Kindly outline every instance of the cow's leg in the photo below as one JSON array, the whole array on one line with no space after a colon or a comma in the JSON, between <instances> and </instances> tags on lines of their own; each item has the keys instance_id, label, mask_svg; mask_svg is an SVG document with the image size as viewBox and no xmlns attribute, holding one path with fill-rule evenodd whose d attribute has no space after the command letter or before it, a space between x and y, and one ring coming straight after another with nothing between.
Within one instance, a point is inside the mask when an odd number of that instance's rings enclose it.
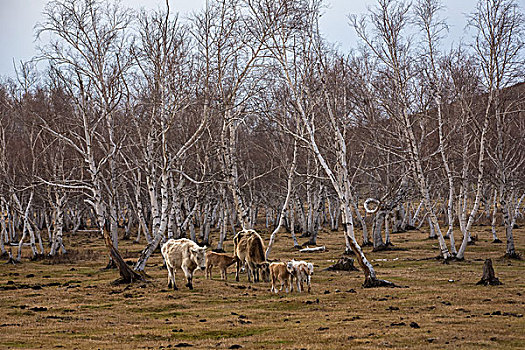
<instances>
[{"instance_id":1,"label":"cow's leg","mask_svg":"<svg viewBox=\"0 0 525 350\"><path fill-rule=\"evenodd\" d=\"M275 288L276 280L276 276L273 274L271 274L271 280L272 284L271 288L271 292L273 292L277 294L278 292L276 286Z\"/></svg>"},{"instance_id":2,"label":"cow's leg","mask_svg":"<svg viewBox=\"0 0 525 350\"><path fill-rule=\"evenodd\" d=\"M227 280L227 274L226 267L225 267L221 269L221 277L223 280Z\"/></svg>"},{"instance_id":3,"label":"cow's leg","mask_svg":"<svg viewBox=\"0 0 525 350\"><path fill-rule=\"evenodd\" d=\"M168 288L171 288L172 286L172 282L171 271L170 271L171 269L168 265L167 267L167 276Z\"/></svg>"},{"instance_id":4,"label":"cow's leg","mask_svg":"<svg viewBox=\"0 0 525 350\"><path fill-rule=\"evenodd\" d=\"M207 265L206 272L206 279L212 279L212 269L213 265L209 265L208 267Z\"/></svg>"},{"instance_id":5,"label":"cow's leg","mask_svg":"<svg viewBox=\"0 0 525 350\"><path fill-rule=\"evenodd\" d=\"M240 265L240 261L241 260L237 259L236 264L236 273L235 278L238 283L239 281L239 273Z\"/></svg>"},{"instance_id":6,"label":"cow's leg","mask_svg":"<svg viewBox=\"0 0 525 350\"><path fill-rule=\"evenodd\" d=\"M178 290L178 287L176 286L175 279L175 269L172 267L168 267L168 277L169 281L171 279L172 286L174 290ZM168 287L170 287L170 284L168 280Z\"/></svg>"},{"instance_id":7,"label":"cow's leg","mask_svg":"<svg viewBox=\"0 0 525 350\"><path fill-rule=\"evenodd\" d=\"M174 287L172 288L175 290L179 289L176 287L175 280L175 272L173 267L167 266L168 274L168 288Z\"/></svg>"},{"instance_id":8,"label":"cow's leg","mask_svg":"<svg viewBox=\"0 0 525 350\"><path fill-rule=\"evenodd\" d=\"M256 265L254 265L254 282L258 282L260 281L259 270L260 270L258 266Z\"/></svg>"},{"instance_id":9,"label":"cow's leg","mask_svg":"<svg viewBox=\"0 0 525 350\"><path fill-rule=\"evenodd\" d=\"M252 267L250 263L248 262L247 261L245 265L244 265L246 268L246 273L248 276L248 282L251 282L252 280Z\"/></svg>"},{"instance_id":10,"label":"cow's leg","mask_svg":"<svg viewBox=\"0 0 525 350\"><path fill-rule=\"evenodd\" d=\"M187 282L186 286L191 290L193 289L192 280L192 273L186 266L182 266L182 269L184 273L187 280Z\"/></svg>"}]
</instances>

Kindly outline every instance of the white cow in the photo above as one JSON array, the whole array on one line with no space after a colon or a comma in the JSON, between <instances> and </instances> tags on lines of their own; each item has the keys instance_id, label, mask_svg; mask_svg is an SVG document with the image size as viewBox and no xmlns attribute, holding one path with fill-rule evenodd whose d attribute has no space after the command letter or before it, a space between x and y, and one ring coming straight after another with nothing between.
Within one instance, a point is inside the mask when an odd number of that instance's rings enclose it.
<instances>
[{"instance_id":1,"label":"white cow","mask_svg":"<svg viewBox=\"0 0 525 350\"><path fill-rule=\"evenodd\" d=\"M205 252L206 247L201 247L189 239L182 238L180 239L170 239L162 246L161 251L163 257L166 263L168 271L168 287L173 287L175 291L178 289L175 282L175 273L177 269L181 269L184 273L187 280L186 286L190 289L193 289L192 279L194 271L198 268L204 271L206 259Z\"/></svg>"},{"instance_id":2,"label":"white cow","mask_svg":"<svg viewBox=\"0 0 525 350\"><path fill-rule=\"evenodd\" d=\"M313 274L314 268L313 263L308 263L304 261L297 261L292 259L291 261L287 263L287 268L290 272L291 270L292 284L293 287L293 280L295 280L297 287L297 291L300 292L304 291L303 283L306 283L308 287L308 293L312 292L311 291L311 275Z\"/></svg>"}]
</instances>

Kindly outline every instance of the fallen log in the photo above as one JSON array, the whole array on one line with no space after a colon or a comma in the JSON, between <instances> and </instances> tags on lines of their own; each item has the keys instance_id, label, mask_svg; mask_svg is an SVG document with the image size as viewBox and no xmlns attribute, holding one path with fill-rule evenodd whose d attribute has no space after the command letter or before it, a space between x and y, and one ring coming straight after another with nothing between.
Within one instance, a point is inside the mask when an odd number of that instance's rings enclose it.
<instances>
[{"instance_id":1,"label":"fallen log","mask_svg":"<svg viewBox=\"0 0 525 350\"><path fill-rule=\"evenodd\" d=\"M309 248L311 247L304 248L299 250L299 252L315 252L324 251L326 250L325 246L320 246L322 247Z\"/></svg>"}]
</instances>

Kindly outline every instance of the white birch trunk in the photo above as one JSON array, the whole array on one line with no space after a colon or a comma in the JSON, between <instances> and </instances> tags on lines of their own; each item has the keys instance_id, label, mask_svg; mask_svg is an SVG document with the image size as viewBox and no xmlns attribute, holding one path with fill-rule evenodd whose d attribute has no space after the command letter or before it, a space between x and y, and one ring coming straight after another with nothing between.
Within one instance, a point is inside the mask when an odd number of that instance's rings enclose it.
<instances>
[{"instance_id":1,"label":"white birch trunk","mask_svg":"<svg viewBox=\"0 0 525 350\"><path fill-rule=\"evenodd\" d=\"M491 226L491 230L493 238L493 243L501 243L501 240L498 238L497 233L496 227L497 221L498 198L498 190L494 188L494 195L492 201L492 211Z\"/></svg>"},{"instance_id":2,"label":"white birch trunk","mask_svg":"<svg viewBox=\"0 0 525 350\"><path fill-rule=\"evenodd\" d=\"M489 122L489 115L492 97L490 93L488 97L489 100L486 108L483 126L481 132L479 148L478 163L478 174L476 186L476 193L473 206L463 232L463 240L456 256L457 259L464 259L464 254L468 243L470 239L470 231L477 213L480 203L484 181L484 161L486 142L486 134L488 130Z\"/></svg>"},{"instance_id":3,"label":"white birch trunk","mask_svg":"<svg viewBox=\"0 0 525 350\"><path fill-rule=\"evenodd\" d=\"M281 210L280 215L279 221L277 226L272 233L265 253L265 259L268 260L277 234L280 229L284 223L286 213L289 209L290 200L292 196L293 185L293 181L296 168L297 160L297 140L294 140L294 147L292 161L290 168L288 172L287 185L287 192L284 203Z\"/></svg>"},{"instance_id":4,"label":"white birch trunk","mask_svg":"<svg viewBox=\"0 0 525 350\"><path fill-rule=\"evenodd\" d=\"M9 243L9 239L7 226L6 219L7 212L6 208L4 204L5 200L3 196L0 196L0 252L2 256L6 255L7 253L6 249L5 248L5 243Z\"/></svg>"},{"instance_id":5,"label":"white birch trunk","mask_svg":"<svg viewBox=\"0 0 525 350\"><path fill-rule=\"evenodd\" d=\"M17 262L21 262L21 254L23 242L29 232L30 238L30 244L32 255L32 259L36 258L37 254L36 243L34 233L30 223L29 218L33 197L34 193L35 192L31 191L25 210L23 208L21 203L16 194L11 195L19 208L20 212L23 212L23 223L24 221L22 232L22 236L19 242L16 260Z\"/></svg>"},{"instance_id":6,"label":"white birch trunk","mask_svg":"<svg viewBox=\"0 0 525 350\"><path fill-rule=\"evenodd\" d=\"M390 226L391 218L390 214L387 214L385 217L385 244L386 246L391 245L390 234Z\"/></svg>"},{"instance_id":7,"label":"white birch trunk","mask_svg":"<svg viewBox=\"0 0 525 350\"><path fill-rule=\"evenodd\" d=\"M66 194L61 194L57 189L55 192L55 199L54 203L55 213L55 222L53 230L51 245L49 256L55 256L60 250L62 254L66 254L66 250L63 243L63 237L64 215L64 206L66 198Z\"/></svg>"}]
</instances>

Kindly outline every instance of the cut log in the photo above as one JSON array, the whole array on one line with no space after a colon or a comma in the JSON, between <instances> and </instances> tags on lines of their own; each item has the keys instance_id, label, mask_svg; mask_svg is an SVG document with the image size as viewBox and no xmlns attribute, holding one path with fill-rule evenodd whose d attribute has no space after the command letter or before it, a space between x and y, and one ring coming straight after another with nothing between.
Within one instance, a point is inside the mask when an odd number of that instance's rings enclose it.
<instances>
[{"instance_id":1,"label":"cut log","mask_svg":"<svg viewBox=\"0 0 525 350\"><path fill-rule=\"evenodd\" d=\"M324 251L326 250L325 246L320 246L322 247L309 248L309 247L298 250L301 252L315 252Z\"/></svg>"},{"instance_id":2,"label":"cut log","mask_svg":"<svg viewBox=\"0 0 525 350\"><path fill-rule=\"evenodd\" d=\"M495 278L495 273L493 268L491 259L486 259L483 266L483 275L481 280L477 282L477 285L500 285L502 284L496 276Z\"/></svg>"},{"instance_id":3,"label":"cut log","mask_svg":"<svg viewBox=\"0 0 525 350\"><path fill-rule=\"evenodd\" d=\"M325 269L331 271L357 271L359 270L354 266L354 259L343 256L334 264Z\"/></svg>"}]
</instances>

